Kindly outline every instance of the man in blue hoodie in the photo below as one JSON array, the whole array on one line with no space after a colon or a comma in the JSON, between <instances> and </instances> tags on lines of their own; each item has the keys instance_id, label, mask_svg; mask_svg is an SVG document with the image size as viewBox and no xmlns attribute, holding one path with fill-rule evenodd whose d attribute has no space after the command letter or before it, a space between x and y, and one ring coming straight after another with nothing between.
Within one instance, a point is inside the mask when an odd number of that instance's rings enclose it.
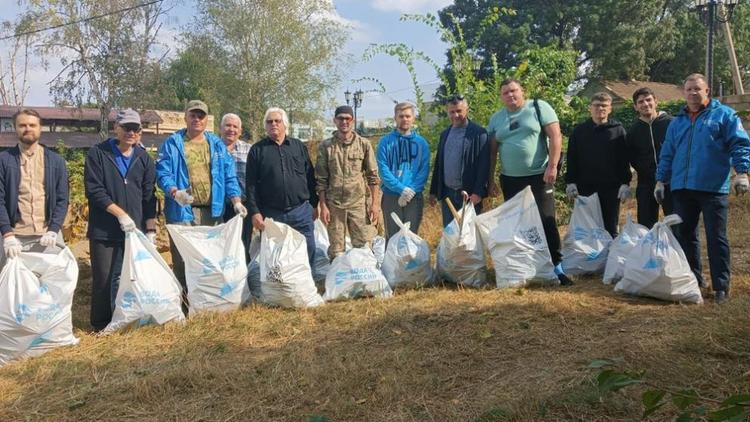
<instances>
[{"instance_id":1,"label":"man in blue hoodie","mask_svg":"<svg viewBox=\"0 0 750 422\"><path fill-rule=\"evenodd\" d=\"M661 152L656 174L655 198L660 204L664 200L666 185L670 185L675 213L684 220L677 230L679 242L700 285L704 285L697 228L701 212L705 228L709 263L715 302L719 305L727 300L730 284L730 250L726 232L731 166L737 171L734 181L735 194L742 195L750 191L747 173L750 169L750 138L735 110L710 97L705 77L696 73L687 77L684 84L684 94L688 105L670 123Z\"/></svg>"},{"instance_id":2,"label":"man in blue hoodie","mask_svg":"<svg viewBox=\"0 0 750 422\"><path fill-rule=\"evenodd\" d=\"M167 224L198 225L214 225L222 223L226 198L230 200L236 213L244 218L247 214L247 209L241 204L241 192L237 178L234 159L228 152L221 138L206 130L208 119L208 107L203 101L193 100L188 103L185 112L185 120L187 128L179 130L168 137L158 150L156 173L158 186L165 192L165 216ZM184 262L171 238L170 247L173 260L173 271L185 290Z\"/></svg>"},{"instance_id":3,"label":"man in blue hoodie","mask_svg":"<svg viewBox=\"0 0 750 422\"><path fill-rule=\"evenodd\" d=\"M412 127L416 116L416 110L413 104L404 102L396 105L394 111L396 129L380 139L377 150L377 162L382 184L382 209L384 216L386 237L388 241L399 229L390 216L392 212L396 213L402 221L411 223L410 229L416 233L421 223L423 206L423 200L422 193L428 177L430 153L429 146L426 140L415 132Z\"/></svg>"}]
</instances>

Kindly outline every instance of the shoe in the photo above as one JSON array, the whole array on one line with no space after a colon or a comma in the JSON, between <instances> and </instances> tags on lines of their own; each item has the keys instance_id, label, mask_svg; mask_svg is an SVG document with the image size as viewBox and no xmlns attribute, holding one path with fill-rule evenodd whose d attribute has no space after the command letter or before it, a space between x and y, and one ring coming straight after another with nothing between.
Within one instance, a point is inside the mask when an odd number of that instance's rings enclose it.
<instances>
[{"instance_id":1,"label":"shoe","mask_svg":"<svg viewBox=\"0 0 750 422\"><path fill-rule=\"evenodd\" d=\"M718 305L720 305L724 303L728 300L728 295L726 291L722 290L719 290L715 292L714 297L714 302Z\"/></svg>"},{"instance_id":2,"label":"shoe","mask_svg":"<svg viewBox=\"0 0 750 422\"><path fill-rule=\"evenodd\" d=\"M559 281L561 286L573 286L574 282L563 273L557 275Z\"/></svg>"}]
</instances>

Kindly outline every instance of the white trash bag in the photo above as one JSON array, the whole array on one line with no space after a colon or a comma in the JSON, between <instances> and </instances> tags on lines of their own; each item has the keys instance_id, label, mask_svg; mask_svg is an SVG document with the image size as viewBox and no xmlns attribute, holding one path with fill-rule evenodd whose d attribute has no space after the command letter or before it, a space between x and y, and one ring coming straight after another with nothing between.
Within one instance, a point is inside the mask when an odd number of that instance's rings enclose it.
<instances>
[{"instance_id":1,"label":"white trash bag","mask_svg":"<svg viewBox=\"0 0 750 422\"><path fill-rule=\"evenodd\" d=\"M103 331L105 333L113 332L133 326L137 327L153 324L162 325L170 321L181 322L185 320L181 305L182 296L181 287L171 269L148 238L138 230L126 233L123 262L118 291L115 302L115 309L111 321Z\"/></svg>"},{"instance_id":2,"label":"white trash bag","mask_svg":"<svg viewBox=\"0 0 750 422\"><path fill-rule=\"evenodd\" d=\"M605 268L603 279L604 284L613 284L622 279L626 257L641 238L648 233L648 228L633 221L629 211L626 216L626 222L622 230L610 245L607 261Z\"/></svg>"},{"instance_id":3,"label":"white trash bag","mask_svg":"<svg viewBox=\"0 0 750 422\"><path fill-rule=\"evenodd\" d=\"M558 285L559 281L555 274L541 219L531 188L527 187L495 209L477 216L475 221L481 238L492 259L495 272L497 288L510 288L531 284Z\"/></svg>"},{"instance_id":4,"label":"white trash bag","mask_svg":"<svg viewBox=\"0 0 750 422\"><path fill-rule=\"evenodd\" d=\"M324 301L317 291L312 275L308 259L306 238L301 234L286 224L276 222L267 217L264 222L265 228L261 235L260 252L258 257L260 272L260 301L269 305L298 308L322 305Z\"/></svg>"},{"instance_id":5,"label":"white trash bag","mask_svg":"<svg viewBox=\"0 0 750 422\"><path fill-rule=\"evenodd\" d=\"M243 219L238 214L226 223L214 226L188 226L168 224L167 228L185 263L185 275L188 292L189 312L190 316L203 311L232 311L240 306L247 275L244 246L241 240Z\"/></svg>"},{"instance_id":6,"label":"white trash bag","mask_svg":"<svg viewBox=\"0 0 750 422\"><path fill-rule=\"evenodd\" d=\"M55 246L46 248L36 244L31 247L32 251L38 249L45 252L22 252L19 257L8 259L0 275L0 367L15 359L37 356L58 347L78 344L79 340L73 334L71 307L78 277L78 268L75 256L68 247L59 248Z\"/></svg>"},{"instance_id":7,"label":"white trash bag","mask_svg":"<svg viewBox=\"0 0 750 422\"><path fill-rule=\"evenodd\" d=\"M387 298L393 295L390 286L377 265L376 257L370 249L365 247L351 249L344 254L335 258L331 264L331 268L326 278L324 300L328 301L340 299L349 299L361 297L370 297Z\"/></svg>"},{"instance_id":8,"label":"white trash bag","mask_svg":"<svg viewBox=\"0 0 750 422\"><path fill-rule=\"evenodd\" d=\"M446 281L471 287L480 287L487 282L487 271L484 246L479 238L476 222L477 215L472 203L468 200L461 209L460 222L454 219L449 225L445 227L437 249L437 267L438 275Z\"/></svg>"},{"instance_id":9,"label":"white trash bag","mask_svg":"<svg viewBox=\"0 0 750 422\"><path fill-rule=\"evenodd\" d=\"M682 222L681 218L674 214L666 217L655 225L636 245L626 257L623 277L615 286L615 291L638 296L645 296L668 301L701 304L703 300L698 283L688 263L684 252L669 227Z\"/></svg>"},{"instance_id":10,"label":"white trash bag","mask_svg":"<svg viewBox=\"0 0 750 422\"><path fill-rule=\"evenodd\" d=\"M385 258L386 244L387 243L384 237L380 236L375 236L371 243L372 247L371 248L377 262L377 268L380 269L382 265Z\"/></svg>"},{"instance_id":11,"label":"white trash bag","mask_svg":"<svg viewBox=\"0 0 750 422\"><path fill-rule=\"evenodd\" d=\"M325 280L330 267L330 261L328 255L328 251L330 244L327 228L320 219L316 219L314 223L315 257L314 255L312 272L313 278L316 282L321 282Z\"/></svg>"},{"instance_id":12,"label":"white trash bag","mask_svg":"<svg viewBox=\"0 0 750 422\"><path fill-rule=\"evenodd\" d=\"M410 230L410 222L403 223L396 213L391 213L391 217L400 228L399 232L395 233L388 241L384 261L381 269L392 289L397 287L416 286L430 283L433 279L433 272L430 263L430 253L428 243Z\"/></svg>"},{"instance_id":13,"label":"white trash bag","mask_svg":"<svg viewBox=\"0 0 750 422\"><path fill-rule=\"evenodd\" d=\"M562 265L564 272L568 275L594 274L603 272L606 265L609 246L612 241L612 237L605 229L598 194L595 193L587 197L579 195L575 200L574 209L568 226L568 230L563 240L562 255Z\"/></svg>"}]
</instances>

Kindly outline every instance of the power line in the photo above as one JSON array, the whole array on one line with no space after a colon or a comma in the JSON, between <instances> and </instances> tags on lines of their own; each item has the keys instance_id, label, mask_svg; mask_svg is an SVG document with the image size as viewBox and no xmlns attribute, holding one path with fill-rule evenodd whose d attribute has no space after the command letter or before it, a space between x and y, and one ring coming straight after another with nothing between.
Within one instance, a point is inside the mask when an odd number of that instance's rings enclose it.
<instances>
[{"instance_id":1,"label":"power line","mask_svg":"<svg viewBox=\"0 0 750 422\"><path fill-rule=\"evenodd\" d=\"M147 2L101 14L92 16L86 18L68 22L48 27L27 31L6 36L0 37L0 41L46 31L93 20L112 15L125 12L158 3L162 2L164 0L153 0Z\"/></svg>"}]
</instances>

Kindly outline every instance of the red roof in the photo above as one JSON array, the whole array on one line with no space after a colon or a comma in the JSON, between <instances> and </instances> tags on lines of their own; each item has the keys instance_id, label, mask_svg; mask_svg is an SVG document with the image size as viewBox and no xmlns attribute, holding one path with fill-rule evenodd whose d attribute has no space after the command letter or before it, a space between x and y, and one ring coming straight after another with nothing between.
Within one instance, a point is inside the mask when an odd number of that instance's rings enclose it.
<instances>
[{"instance_id":1,"label":"red roof","mask_svg":"<svg viewBox=\"0 0 750 422\"><path fill-rule=\"evenodd\" d=\"M0 118L10 118L20 109L25 108L32 109L38 112L43 120L70 120L86 122L99 122L100 118L99 110L95 108L57 107L42 106L38 107L34 106L18 106L0 105ZM147 110L141 113L141 119L143 123L162 123L162 120L155 111ZM109 114L108 119L109 122L115 122L116 110L112 110Z\"/></svg>"}]
</instances>

